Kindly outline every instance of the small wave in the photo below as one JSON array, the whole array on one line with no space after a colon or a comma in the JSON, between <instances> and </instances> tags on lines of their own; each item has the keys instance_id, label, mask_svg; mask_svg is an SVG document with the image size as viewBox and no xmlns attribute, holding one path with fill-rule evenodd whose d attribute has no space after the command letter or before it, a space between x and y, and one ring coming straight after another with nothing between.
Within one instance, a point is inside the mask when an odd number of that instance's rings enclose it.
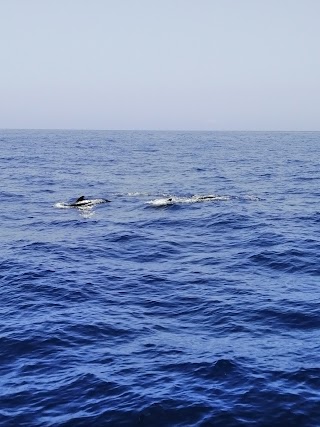
<instances>
[{"instance_id":1,"label":"small wave","mask_svg":"<svg viewBox=\"0 0 320 427\"><path fill-rule=\"evenodd\" d=\"M72 207L68 204L64 202L58 202L54 204L55 209L56 208L63 209L68 209Z\"/></svg>"},{"instance_id":2,"label":"small wave","mask_svg":"<svg viewBox=\"0 0 320 427\"><path fill-rule=\"evenodd\" d=\"M98 203L93 203L82 205L76 206L72 206L69 204L65 202L57 202L54 206L55 208L62 209L75 209L79 212L82 217L86 219L90 218L94 216L94 209L93 209L96 205L100 204L102 199L96 199L98 200L94 200L91 202L96 202Z\"/></svg>"},{"instance_id":3,"label":"small wave","mask_svg":"<svg viewBox=\"0 0 320 427\"><path fill-rule=\"evenodd\" d=\"M81 211L90 211L95 205L95 203L89 204L81 205L77 206L73 206L67 203L63 202L59 202L55 204L54 207L61 209L68 209L75 208ZM96 204L100 204L98 203L96 203Z\"/></svg>"},{"instance_id":4,"label":"small wave","mask_svg":"<svg viewBox=\"0 0 320 427\"><path fill-rule=\"evenodd\" d=\"M247 201L258 201L263 200L259 197L254 195L244 195L246 196L242 196L241 199Z\"/></svg>"},{"instance_id":5,"label":"small wave","mask_svg":"<svg viewBox=\"0 0 320 427\"><path fill-rule=\"evenodd\" d=\"M147 204L157 207L173 205L176 201L175 199L175 201L171 198L162 198L158 199L155 199L147 202Z\"/></svg>"},{"instance_id":6,"label":"small wave","mask_svg":"<svg viewBox=\"0 0 320 427\"><path fill-rule=\"evenodd\" d=\"M147 196L145 197L151 196L153 195L147 192L130 192L125 194L125 195L132 197Z\"/></svg>"},{"instance_id":7,"label":"small wave","mask_svg":"<svg viewBox=\"0 0 320 427\"><path fill-rule=\"evenodd\" d=\"M120 196L139 197L150 197L165 198L169 198L171 197L170 193L161 193L163 192L156 193L146 192L142 192L136 191L138 192L132 192L121 194L118 195Z\"/></svg>"}]
</instances>

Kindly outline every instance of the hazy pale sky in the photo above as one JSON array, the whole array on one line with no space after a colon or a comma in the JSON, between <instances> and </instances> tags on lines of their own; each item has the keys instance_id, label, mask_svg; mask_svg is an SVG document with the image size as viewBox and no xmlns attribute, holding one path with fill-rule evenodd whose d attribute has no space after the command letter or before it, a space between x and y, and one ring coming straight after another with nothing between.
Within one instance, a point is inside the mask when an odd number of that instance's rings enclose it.
<instances>
[{"instance_id":1,"label":"hazy pale sky","mask_svg":"<svg viewBox=\"0 0 320 427\"><path fill-rule=\"evenodd\" d=\"M0 128L142 129L185 130L320 130L320 0L0 0Z\"/></svg>"}]
</instances>

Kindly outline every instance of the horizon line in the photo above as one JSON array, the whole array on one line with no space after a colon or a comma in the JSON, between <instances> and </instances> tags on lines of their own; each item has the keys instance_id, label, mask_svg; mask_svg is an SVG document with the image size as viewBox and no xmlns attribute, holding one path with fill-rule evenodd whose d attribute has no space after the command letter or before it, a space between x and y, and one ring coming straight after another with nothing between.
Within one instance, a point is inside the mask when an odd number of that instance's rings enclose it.
<instances>
[{"instance_id":1,"label":"horizon line","mask_svg":"<svg viewBox=\"0 0 320 427\"><path fill-rule=\"evenodd\" d=\"M234 129L175 129L116 129L92 128L31 128L22 128L6 127L4 128L0 128L0 131L6 131L10 130L15 131L91 131L114 132L259 132L263 133L270 132L289 132L293 133L304 132L320 132L320 130L298 130L278 129L266 130L244 129L240 130Z\"/></svg>"}]
</instances>

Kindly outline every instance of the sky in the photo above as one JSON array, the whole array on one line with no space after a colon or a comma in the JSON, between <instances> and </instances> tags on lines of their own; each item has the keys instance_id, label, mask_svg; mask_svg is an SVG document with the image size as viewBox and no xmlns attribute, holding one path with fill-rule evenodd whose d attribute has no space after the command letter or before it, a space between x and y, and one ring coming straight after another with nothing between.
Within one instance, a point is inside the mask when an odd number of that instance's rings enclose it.
<instances>
[{"instance_id":1,"label":"sky","mask_svg":"<svg viewBox=\"0 0 320 427\"><path fill-rule=\"evenodd\" d=\"M279 130L307 131L320 130L320 0L0 0L0 128L64 129L209 130Z\"/></svg>"}]
</instances>

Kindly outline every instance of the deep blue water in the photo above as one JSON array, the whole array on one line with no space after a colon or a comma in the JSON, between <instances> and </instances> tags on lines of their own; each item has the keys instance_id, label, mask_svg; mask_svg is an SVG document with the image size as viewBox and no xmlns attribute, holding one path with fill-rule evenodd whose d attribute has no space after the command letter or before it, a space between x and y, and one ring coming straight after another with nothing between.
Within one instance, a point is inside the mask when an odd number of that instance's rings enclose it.
<instances>
[{"instance_id":1,"label":"deep blue water","mask_svg":"<svg viewBox=\"0 0 320 427\"><path fill-rule=\"evenodd\" d=\"M0 368L0 426L320 426L320 166L320 133L44 131L2 131L0 135L1 221L0 270L1 293ZM112 201L82 208L66 207L81 195L94 199L106 198Z\"/></svg>"}]
</instances>

